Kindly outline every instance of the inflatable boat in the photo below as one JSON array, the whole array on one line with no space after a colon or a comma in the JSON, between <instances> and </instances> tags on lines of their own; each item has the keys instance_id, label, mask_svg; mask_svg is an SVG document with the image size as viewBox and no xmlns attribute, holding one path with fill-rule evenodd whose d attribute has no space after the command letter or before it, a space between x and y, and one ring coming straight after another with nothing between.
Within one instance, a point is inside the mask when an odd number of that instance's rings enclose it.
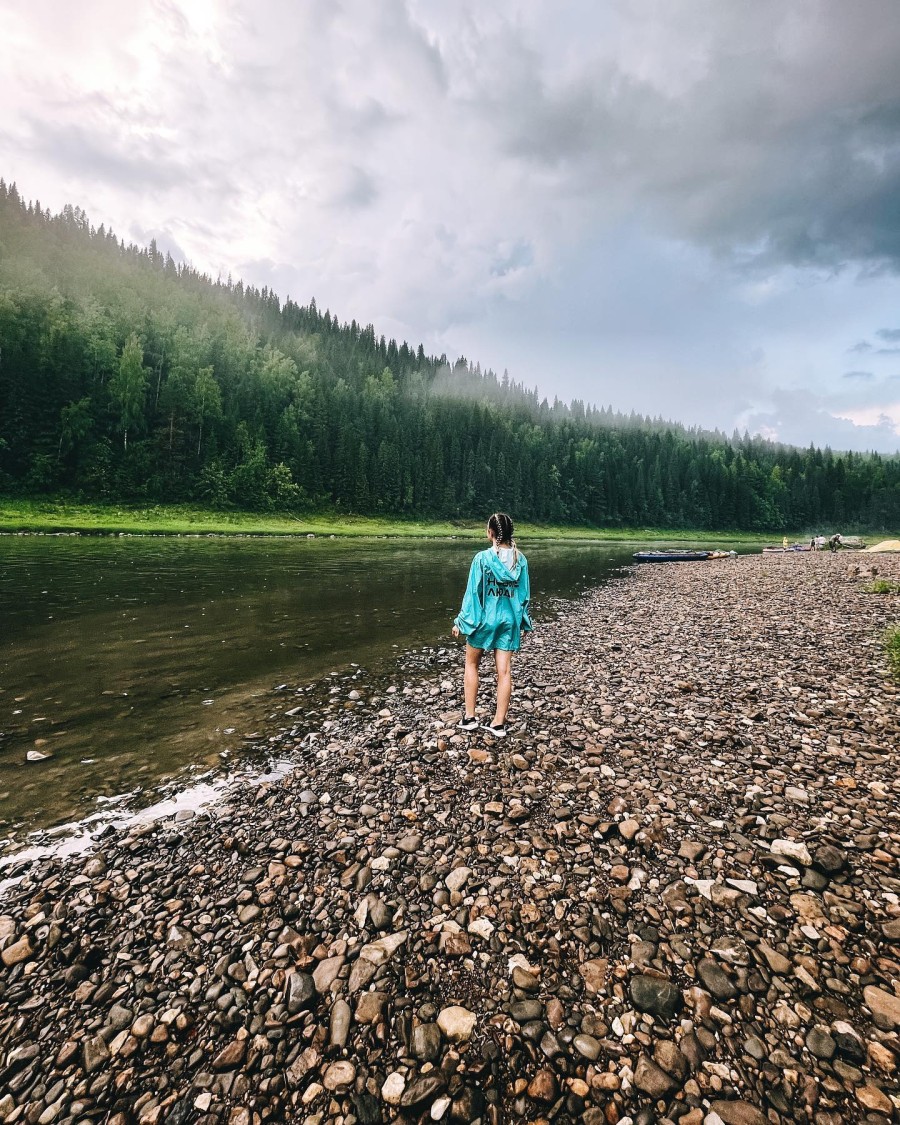
<instances>
[{"instance_id":1,"label":"inflatable boat","mask_svg":"<svg viewBox=\"0 0 900 1125\"><path fill-rule=\"evenodd\" d=\"M648 551L633 553L633 559L638 562L680 562L701 561L709 558L710 552L706 551L682 551L672 550L670 551Z\"/></svg>"}]
</instances>

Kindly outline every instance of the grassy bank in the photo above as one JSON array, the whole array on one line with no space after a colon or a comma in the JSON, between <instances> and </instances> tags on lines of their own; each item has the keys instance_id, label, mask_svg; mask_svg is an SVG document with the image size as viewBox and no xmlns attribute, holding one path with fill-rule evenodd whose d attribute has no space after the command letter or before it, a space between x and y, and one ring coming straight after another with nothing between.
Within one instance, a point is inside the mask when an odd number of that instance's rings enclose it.
<instances>
[{"instance_id":1,"label":"grassy bank","mask_svg":"<svg viewBox=\"0 0 900 1125\"><path fill-rule=\"evenodd\" d=\"M332 513L309 514L230 512L179 506L140 506L75 504L64 501L39 501L0 498L0 532L61 532L146 534L307 535L421 537L454 537L481 539L484 525L479 521L440 521L336 515ZM562 539L608 541L619 540L674 543L702 541L709 544L741 542L760 543L778 540L779 536L677 529L631 528L605 528L538 526L525 523L517 525L517 534L524 539Z\"/></svg>"},{"instance_id":2,"label":"grassy bank","mask_svg":"<svg viewBox=\"0 0 900 1125\"><path fill-rule=\"evenodd\" d=\"M900 625L888 628L883 635L883 643L889 666L895 679L900 680Z\"/></svg>"}]
</instances>

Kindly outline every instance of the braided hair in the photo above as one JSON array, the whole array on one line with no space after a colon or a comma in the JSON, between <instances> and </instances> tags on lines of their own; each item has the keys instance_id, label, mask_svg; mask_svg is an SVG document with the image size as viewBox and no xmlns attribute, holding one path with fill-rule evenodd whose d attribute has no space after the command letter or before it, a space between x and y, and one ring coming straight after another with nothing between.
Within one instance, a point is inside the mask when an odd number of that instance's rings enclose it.
<instances>
[{"instance_id":1,"label":"braided hair","mask_svg":"<svg viewBox=\"0 0 900 1125\"><path fill-rule=\"evenodd\" d=\"M488 527L493 531L498 543L512 545L513 529L513 522L510 516L505 513L499 512L494 514L489 518Z\"/></svg>"},{"instance_id":2,"label":"braided hair","mask_svg":"<svg viewBox=\"0 0 900 1125\"><path fill-rule=\"evenodd\" d=\"M513 535L514 530L512 518L507 514L500 511L490 516L487 527L494 533L496 546L503 545L510 545L514 551L513 566L518 563L518 550Z\"/></svg>"}]
</instances>

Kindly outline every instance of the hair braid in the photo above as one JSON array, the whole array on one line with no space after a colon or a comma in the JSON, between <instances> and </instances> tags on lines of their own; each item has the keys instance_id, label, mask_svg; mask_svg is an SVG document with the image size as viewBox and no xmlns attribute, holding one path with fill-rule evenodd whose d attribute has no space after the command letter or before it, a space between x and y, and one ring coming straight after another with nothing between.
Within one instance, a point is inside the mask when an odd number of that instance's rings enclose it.
<instances>
[{"instance_id":1,"label":"hair braid","mask_svg":"<svg viewBox=\"0 0 900 1125\"><path fill-rule=\"evenodd\" d=\"M488 522L489 528L493 531L498 543L514 545L513 538L514 527L513 522L510 516L503 512L497 512L492 515Z\"/></svg>"}]
</instances>

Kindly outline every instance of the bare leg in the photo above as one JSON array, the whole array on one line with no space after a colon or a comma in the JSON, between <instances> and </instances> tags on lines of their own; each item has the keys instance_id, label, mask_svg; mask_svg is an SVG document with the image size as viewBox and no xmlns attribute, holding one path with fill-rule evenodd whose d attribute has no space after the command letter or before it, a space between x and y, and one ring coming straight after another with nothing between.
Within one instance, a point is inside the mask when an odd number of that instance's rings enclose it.
<instances>
[{"instance_id":1,"label":"bare leg","mask_svg":"<svg viewBox=\"0 0 900 1125\"><path fill-rule=\"evenodd\" d=\"M493 725L498 726L505 723L509 707L512 687L511 674L511 652L499 649L495 651L495 659L497 675L497 689L496 710Z\"/></svg>"},{"instance_id":2,"label":"bare leg","mask_svg":"<svg viewBox=\"0 0 900 1125\"><path fill-rule=\"evenodd\" d=\"M465 653L464 692L465 704L465 713L468 718L474 716L479 682L479 666L484 650L474 648L467 643Z\"/></svg>"}]
</instances>

